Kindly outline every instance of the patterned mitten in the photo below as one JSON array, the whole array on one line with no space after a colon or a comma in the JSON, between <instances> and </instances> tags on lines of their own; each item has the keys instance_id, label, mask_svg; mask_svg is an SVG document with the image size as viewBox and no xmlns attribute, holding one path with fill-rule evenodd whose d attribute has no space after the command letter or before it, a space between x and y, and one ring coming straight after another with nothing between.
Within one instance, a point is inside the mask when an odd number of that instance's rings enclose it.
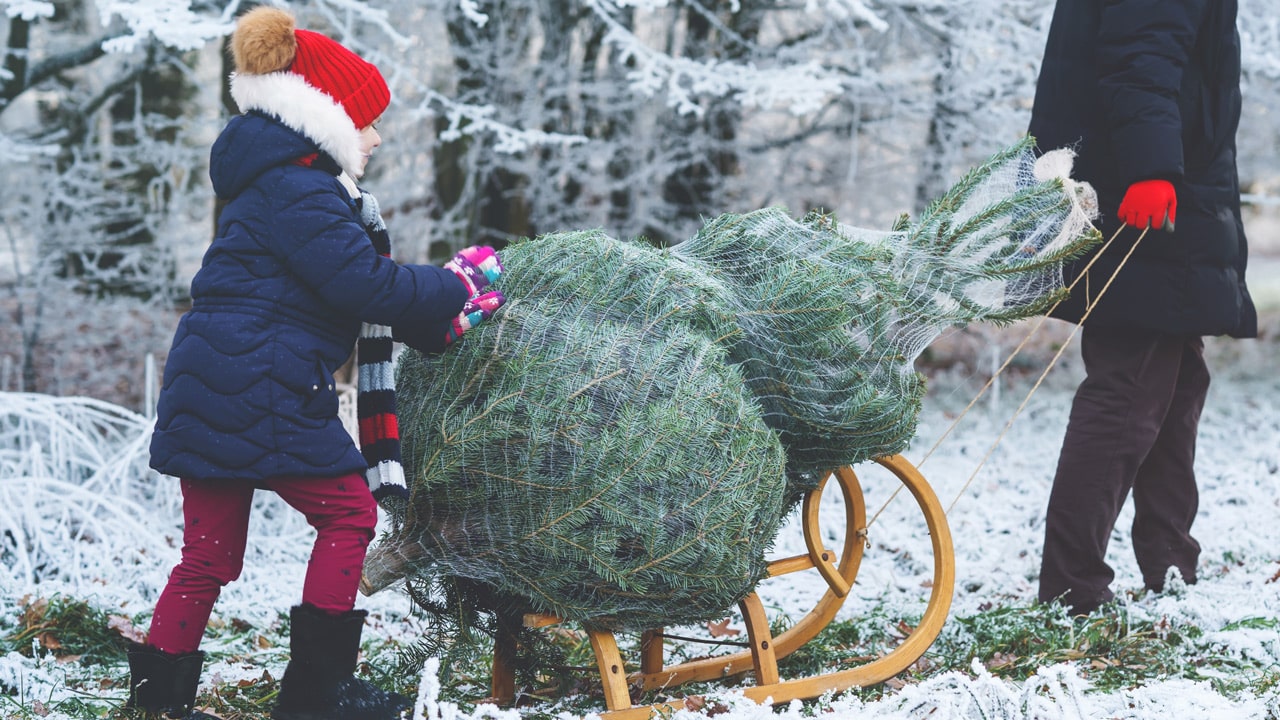
<instances>
[{"instance_id":1,"label":"patterned mitten","mask_svg":"<svg viewBox=\"0 0 1280 720\"><path fill-rule=\"evenodd\" d=\"M505 298L500 291L492 291L466 301L461 313L451 321L451 327L447 332L445 342L446 346L454 342L469 330L474 328L489 317L500 307L505 303Z\"/></svg>"},{"instance_id":2,"label":"patterned mitten","mask_svg":"<svg viewBox=\"0 0 1280 720\"><path fill-rule=\"evenodd\" d=\"M468 287L468 296L475 299L483 288L499 277L503 269L499 257L494 249L488 246L471 246L460 251L443 266L454 273Z\"/></svg>"}]
</instances>

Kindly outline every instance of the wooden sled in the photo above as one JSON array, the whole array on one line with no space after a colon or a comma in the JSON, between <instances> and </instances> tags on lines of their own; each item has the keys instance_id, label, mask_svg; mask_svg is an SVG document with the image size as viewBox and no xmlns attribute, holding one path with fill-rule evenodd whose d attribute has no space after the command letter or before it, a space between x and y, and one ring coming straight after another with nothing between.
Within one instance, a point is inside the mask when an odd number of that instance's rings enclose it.
<instances>
[{"instance_id":1,"label":"wooden sled","mask_svg":"<svg viewBox=\"0 0 1280 720\"><path fill-rule=\"evenodd\" d=\"M607 711L600 714L608 720L640 720L656 712L664 714L686 707L682 698L671 698L655 704L632 705L631 689L644 692L676 688L687 683L714 680L752 671L757 684L741 688L743 695L760 703L770 698L775 704L876 684L892 678L920 658L940 633L951 605L955 581L954 550L944 511L931 487L911 463L897 455L876 460L906 486L923 512L931 538L934 568L929 601L921 621L893 651L864 665L823 675L786 680L779 677L778 662L812 639L834 619L855 580L867 541L866 511L861 485L852 467L838 468L802 501L802 525L808 553L770 562L766 579L808 570L817 571L829 586L812 610L787 630L773 637L762 603L754 592L738 603L747 629L749 650L665 667L661 629L642 634L637 671L629 672L612 632L588 631L603 687ZM818 520L823 489L832 476L836 479L843 495L846 517L843 548L837 553L823 545ZM495 647L490 694L501 705L515 701L515 678L508 661L514 655L514 645L500 638ZM558 624L560 619L542 614L525 616L525 626L536 627Z\"/></svg>"}]
</instances>

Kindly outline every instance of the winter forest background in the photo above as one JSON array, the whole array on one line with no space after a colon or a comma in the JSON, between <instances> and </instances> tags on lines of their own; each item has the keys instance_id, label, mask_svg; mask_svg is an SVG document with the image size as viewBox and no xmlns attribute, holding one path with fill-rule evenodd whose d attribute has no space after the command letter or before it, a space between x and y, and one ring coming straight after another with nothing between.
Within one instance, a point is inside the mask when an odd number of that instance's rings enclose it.
<instances>
[{"instance_id":1,"label":"winter forest background","mask_svg":"<svg viewBox=\"0 0 1280 720\"><path fill-rule=\"evenodd\" d=\"M326 32L380 66L395 95L364 184L379 197L401 262L441 262L463 245L504 243L545 232L593 228L669 246L693 235L705 218L780 204L796 215L821 208L858 227L887 230L901 212L917 213L965 171L1024 134L1053 0L343 0L289 2L301 26ZM105 661L58 645L43 620L85 601L110 610L143 622L177 552L178 487L145 470L149 416L170 339L218 213L207 177L208 147L234 108L224 85L231 68L223 40L250 3L223 0L2 0L0 81L0 393L0 448L0 717L100 718L124 699L120 652ZM948 438L927 471L957 539L958 594L945 632L917 669L926 679L892 694L781 712L773 717L991 718L1280 718L1279 491L1280 382L1273 371L1280 328L1280 0L1240 0L1244 110L1238 141L1252 287L1262 315L1262 341L1208 343L1216 382L1204 417L1198 461L1203 501L1197 523L1204 574L1194 590L1136 599L1123 620L1134 633L1090 635L1033 604L1044 503L1078 368L1070 352L1013 429L1014 406L1070 330L1059 322L1010 371L954 435L948 426L1015 341L993 326L961 328L931 346L921 362L932 388L910 459L920 465ZM270 699L286 645L276 613L293 601L309 544L305 523L267 503L254 530L285 540L253 543L246 573L220 600L205 694L256 706ZM910 503L897 503L876 529L875 564L861 575L852 629L894 632L928 580L929 542ZM401 594L381 593L367 600L379 652L424 635ZM1138 587L1122 516L1113 544L1119 592ZM765 602L792 610L812 598L813 587L780 587ZM867 507L888 507L889 489L872 482ZM728 720L769 717L755 707L715 713ZM802 553L785 529L775 551ZM112 615L111 641L135 630ZM1062 630L1046 654L1027 649ZM1026 681L995 681L988 670Z\"/></svg>"},{"instance_id":2,"label":"winter forest background","mask_svg":"<svg viewBox=\"0 0 1280 720\"><path fill-rule=\"evenodd\" d=\"M686 0L320 0L290 4L303 26L325 31L379 65L393 88L394 102L382 126L385 140L364 183L382 200L401 262L441 261L465 244L495 244L548 231L601 227L616 237L643 236L658 244L679 243L713 215L781 204L796 214L819 207L854 225L885 229L900 212L917 212L965 170L1024 133L1053 0L741 0L708 4ZM231 69L222 41L248 3L199 0L0 0L7 19L0 83L0 226L0 305L0 389L96 397L145 411L191 276L210 240L216 211L205 170L209 144L234 108L223 82ZM1238 140L1251 241L1258 256L1280 247L1274 218L1280 194L1280 19L1274 0L1240 0L1246 110Z\"/></svg>"}]
</instances>

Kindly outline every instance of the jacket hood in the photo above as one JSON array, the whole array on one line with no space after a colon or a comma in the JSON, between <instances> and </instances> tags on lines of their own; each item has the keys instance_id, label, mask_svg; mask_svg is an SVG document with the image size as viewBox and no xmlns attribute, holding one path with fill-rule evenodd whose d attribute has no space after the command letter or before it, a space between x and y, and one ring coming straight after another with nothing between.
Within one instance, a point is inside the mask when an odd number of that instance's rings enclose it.
<instances>
[{"instance_id":1,"label":"jacket hood","mask_svg":"<svg viewBox=\"0 0 1280 720\"><path fill-rule=\"evenodd\" d=\"M278 118L281 123L313 141L320 150L331 156L348 175L358 179L362 174L362 158L359 131L345 109L329 95L311 85L300 75L286 70L258 75L233 72L230 79L230 93L242 112L259 111Z\"/></svg>"},{"instance_id":2,"label":"jacket hood","mask_svg":"<svg viewBox=\"0 0 1280 720\"><path fill-rule=\"evenodd\" d=\"M291 163L299 158L321 152L321 148L315 142L284 125L278 119L254 112L232 118L212 146L209 172L214 190L219 198L232 199L264 172L272 168Z\"/></svg>"}]
</instances>

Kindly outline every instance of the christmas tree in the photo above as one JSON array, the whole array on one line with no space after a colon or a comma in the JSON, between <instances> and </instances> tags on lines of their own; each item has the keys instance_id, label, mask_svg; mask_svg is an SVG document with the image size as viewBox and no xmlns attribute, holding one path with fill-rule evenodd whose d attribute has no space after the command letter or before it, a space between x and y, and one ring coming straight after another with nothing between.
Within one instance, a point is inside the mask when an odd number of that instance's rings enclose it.
<instances>
[{"instance_id":1,"label":"christmas tree","mask_svg":"<svg viewBox=\"0 0 1280 720\"><path fill-rule=\"evenodd\" d=\"M1061 263L1095 243L1087 188L1066 179L1061 155L1033 160L1030 139L1003 152L969 174L915 220L904 217L888 232L845 227L832 217L815 213L797 220L777 208L714 218L694 237L668 250L615 239L597 231L552 234L514 244L502 252L506 271L497 282L509 303L440 357L405 352L397 372L405 467L413 495L403 525L370 554L365 574L375 588L402 576L414 583L460 582L471 603L507 616L537 611L616 631L717 620L760 581L773 537L792 505L826 470L903 450L914 435L925 385L912 363L946 327L982 321L1006 322L1042 312L1061 292Z\"/></svg>"}]
</instances>

